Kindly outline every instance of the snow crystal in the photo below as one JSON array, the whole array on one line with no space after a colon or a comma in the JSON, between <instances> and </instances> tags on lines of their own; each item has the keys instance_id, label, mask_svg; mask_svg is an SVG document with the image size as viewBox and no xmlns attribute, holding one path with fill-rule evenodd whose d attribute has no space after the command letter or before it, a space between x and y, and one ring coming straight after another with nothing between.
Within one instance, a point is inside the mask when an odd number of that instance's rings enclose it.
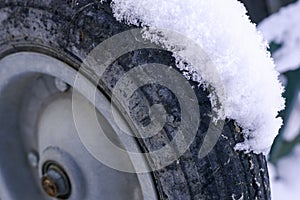
<instances>
[{"instance_id":1,"label":"snow crystal","mask_svg":"<svg viewBox=\"0 0 300 200\"><path fill-rule=\"evenodd\" d=\"M274 69L274 63L266 49L267 45L247 16L245 6L236 0L168 0L164 1L158 0L112 0L112 8L116 19L131 24L138 25L144 27L144 34L145 38L160 44L165 48L173 52L179 68L183 68L193 74L197 72L198 76L194 76L200 83L203 80L210 85L214 87L216 94L211 95L211 101L220 100L223 109L218 108L219 116L234 119L243 128L243 132L245 136L245 142L239 144L235 147L239 150L253 151L257 153L267 153L282 123L281 119L277 118L278 112L284 108L284 101L281 95L283 90L278 80L278 74ZM168 34L163 30L173 31L179 33L199 45L209 58L215 67L215 71L211 69L202 68L191 60L187 60L188 56L181 52L182 48L173 48L177 46L182 47L183 43L179 40L173 40L163 36ZM184 43L187 49L191 43ZM200 50L197 52L193 52L195 55L200 54Z\"/></svg>"},{"instance_id":2,"label":"snow crystal","mask_svg":"<svg viewBox=\"0 0 300 200\"><path fill-rule=\"evenodd\" d=\"M300 14L299 9L300 11L300 1L295 3L281 9L278 13L274 14L266 19L258 26L259 30L263 33L264 37L270 42L274 42L278 44L282 44L282 46L279 50L274 53L274 58L276 65L277 71L284 72L290 70L294 70L300 66Z\"/></svg>"}]
</instances>

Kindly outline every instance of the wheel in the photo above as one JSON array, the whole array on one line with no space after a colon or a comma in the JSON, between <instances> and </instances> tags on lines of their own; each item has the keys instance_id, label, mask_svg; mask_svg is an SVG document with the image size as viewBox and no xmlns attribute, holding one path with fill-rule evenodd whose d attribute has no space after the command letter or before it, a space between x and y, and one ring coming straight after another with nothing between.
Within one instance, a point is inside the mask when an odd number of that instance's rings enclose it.
<instances>
[{"instance_id":1,"label":"wheel","mask_svg":"<svg viewBox=\"0 0 300 200\"><path fill-rule=\"evenodd\" d=\"M0 127L0 199L85 199L89 200L104 199L271 199L265 156L234 151L235 144L243 141L243 137L233 121L227 120L212 150L199 157L199 152L211 122L209 92L192 81L187 81L177 86L182 94L178 95L162 84L145 80L151 79L151 70L142 69L142 76L126 76L144 64L157 63L170 67L164 71L158 73L161 81L172 75L179 76L178 80L187 80L175 66L175 61L171 53L154 47L134 50L119 56L102 71L100 77L96 70L88 65L92 63L89 57L96 46L119 34L137 28L115 21L109 4L91 0L71 1L51 0L47 1L11 0L0 3ZM184 125L185 130L192 130L195 112L200 120L196 124L195 136L191 142L183 141L173 144L157 157L148 153L158 151L166 146L179 135L179 127L184 119L188 118ZM166 123L161 124L156 135L142 135L150 124L161 117L166 119ZM190 90L195 94L197 109L189 105L183 110L181 98L185 98ZM114 46L124 46L128 37ZM115 151L110 145L111 143L122 151ZM121 96L115 95L116 89L120 89ZM187 145L183 153L180 145ZM109 52L103 54L113 57ZM186 87L185 83L189 86L187 90L182 90ZM138 86L133 90L133 83Z\"/></svg>"}]
</instances>

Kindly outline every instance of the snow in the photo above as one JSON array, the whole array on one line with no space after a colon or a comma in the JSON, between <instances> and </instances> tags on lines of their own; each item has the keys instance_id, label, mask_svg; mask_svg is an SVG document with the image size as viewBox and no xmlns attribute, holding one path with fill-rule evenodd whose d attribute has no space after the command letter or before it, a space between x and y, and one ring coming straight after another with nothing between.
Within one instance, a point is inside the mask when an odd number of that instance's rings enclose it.
<instances>
[{"instance_id":1,"label":"snow","mask_svg":"<svg viewBox=\"0 0 300 200\"><path fill-rule=\"evenodd\" d=\"M184 69L195 75L195 71L199 76L192 76L194 80L210 85L215 89L211 96L212 107L218 112L218 117L222 119L227 118L234 119L242 127L246 141L235 146L237 150L253 151L257 153L268 153L270 147L282 124L281 118L277 118L278 112L284 108L284 100L281 96L283 89L278 79L278 73L274 69L274 63L266 49L267 45L247 16L245 6L236 0L170 0L166 1L156 0L112 0L111 6L117 20L144 27L144 37L172 52L177 61L177 65L180 69ZM202 67L186 54L192 43L167 38L170 31L181 34L201 47L193 52L195 57L205 52L215 67L215 70L207 67ZM219 100L222 106L220 109L215 100Z\"/></svg>"},{"instance_id":2,"label":"snow","mask_svg":"<svg viewBox=\"0 0 300 200\"><path fill-rule=\"evenodd\" d=\"M296 98L293 103L294 103L293 109L291 112L291 113L286 121L287 122L286 127L285 127L283 132L283 136L286 141L293 141L300 133L300 122L299 124L300 118L300 92L298 92L298 94Z\"/></svg>"},{"instance_id":3,"label":"snow","mask_svg":"<svg viewBox=\"0 0 300 200\"><path fill-rule=\"evenodd\" d=\"M284 158L279 161L276 167L274 166L270 163L268 165L270 178L271 180L271 195L273 200L281 200L285 199L292 200L298 200L299 198L300 180L300 175L299 171L300 167L300 146L298 145L290 156Z\"/></svg>"},{"instance_id":4,"label":"snow","mask_svg":"<svg viewBox=\"0 0 300 200\"><path fill-rule=\"evenodd\" d=\"M271 42L275 42L278 44L284 45L273 55L278 71L283 72L296 69L300 66L300 14L299 9L300 11L300 1L299 1L281 9L278 13L274 14L270 17L266 18L258 27L263 34L266 39Z\"/></svg>"}]
</instances>

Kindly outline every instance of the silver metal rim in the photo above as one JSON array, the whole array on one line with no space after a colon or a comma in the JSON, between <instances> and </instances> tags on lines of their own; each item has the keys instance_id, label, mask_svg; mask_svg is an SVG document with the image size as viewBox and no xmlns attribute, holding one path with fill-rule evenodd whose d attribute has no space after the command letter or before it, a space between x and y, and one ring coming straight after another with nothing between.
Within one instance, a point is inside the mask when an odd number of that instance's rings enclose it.
<instances>
[{"instance_id":1,"label":"silver metal rim","mask_svg":"<svg viewBox=\"0 0 300 200\"><path fill-rule=\"evenodd\" d=\"M20 199L27 197L33 199L135 199L157 199L156 190L150 173L133 174L117 171L102 164L91 155L82 144L77 134L72 112L72 92L77 92L83 105L82 116L83 121L90 111L86 106L93 108L94 105L85 98L84 94L87 88L73 88L73 84L78 73L74 68L57 59L43 54L30 52L19 52L7 56L0 60L0 134L1 138L0 143L0 199ZM125 141L118 137L119 133L109 119L101 109L106 109L110 104L109 100L98 90L96 95L101 97L101 101L97 101L97 112L105 131L109 132L113 140L125 149L129 148L139 149L138 145L134 139ZM128 164L137 167L129 155L126 159L122 158L119 164ZM87 132L96 131L93 124L87 123ZM79 74L87 82L86 87L94 87L83 75ZM143 165L147 165L146 158ZM127 125L122 123L123 127Z\"/></svg>"}]
</instances>

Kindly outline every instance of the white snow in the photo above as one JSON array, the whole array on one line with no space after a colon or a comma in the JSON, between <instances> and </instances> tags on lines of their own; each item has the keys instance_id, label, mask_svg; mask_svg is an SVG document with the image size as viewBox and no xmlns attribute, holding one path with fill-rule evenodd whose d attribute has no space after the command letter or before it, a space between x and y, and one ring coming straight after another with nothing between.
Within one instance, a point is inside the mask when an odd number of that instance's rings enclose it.
<instances>
[{"instance_id":1,"label":"white snow","mask_svg":"<svg viewBox=\"0 0 300 200\"><path fill-rule=\"evenodd\" d=\"M197 72L199 76L193 77L198 81L208 83L214 87L216 94L212 93L211 100L214 106L216 98L221 101L222 109L216 106L213 108L219 112L219 117L234 119L243 129L246 141L235 146L238 150L242 150L267 153L282 123L281 118L277 118L278 111L284 109L284 101L281 95L283 90L278 80L278 74L274 69L274 63L266 49L267 45L247 16L245 6L236 0L117 0L113 0L111 5L115 16L117 20L124 21L129 24L140 25L144 28L144 36L174 53L179 68L183 68L192 73ZM199 45L202 48L194 52L195 56L202 54L201 49L208 55L214 66L216 66L216 71L199 67L198 63L193 63L183 49L188 49L190 44L177 40L167 39L168 31L174 31L183 35ZM184 62L190 63L186 66L182 64Z\"/></svg>"},{"instance_id":2,"label":"white snow","mask_svg":"<svg viewBox=\"0 0 300 200\"><path fill-rule=\"evenodd\" d=\"M300 66L300 5L300 1L297 2L283 8L278 12L267 18L258 26L259 30L263 33L264 37L270 42L274 42L284 45L274 54L274 58L276 65L277 71L283 72L296 69Z\"/></svg>"},{"instance_id":3,"label":"white snow","mask_svg":"<svg viewBox=\"0 0 300 200\"><path fill-rule=\"evenodd\" d=\"M293 109L288 117L288 118L286 121L286 125L283 131L283 136L286 141L293 141L300 133L300 122L299 124L300 118L300 90L293 103Z\"/></svg>"},{"instance_id":4,"label":"white snow","mask_svg":"<svg viewBox=\"0 0 300 200\"><path fill-rule=\"evenodd\" d=\"M297 200L299 199L300 179L300 175L299 171L300 167L300 146L298 145L293 152L289 156L279 160L277 167L273 166L270 162L268 165L270 178L271 188L271 195L273 200Z\"/></svg>"}]
</instances>

